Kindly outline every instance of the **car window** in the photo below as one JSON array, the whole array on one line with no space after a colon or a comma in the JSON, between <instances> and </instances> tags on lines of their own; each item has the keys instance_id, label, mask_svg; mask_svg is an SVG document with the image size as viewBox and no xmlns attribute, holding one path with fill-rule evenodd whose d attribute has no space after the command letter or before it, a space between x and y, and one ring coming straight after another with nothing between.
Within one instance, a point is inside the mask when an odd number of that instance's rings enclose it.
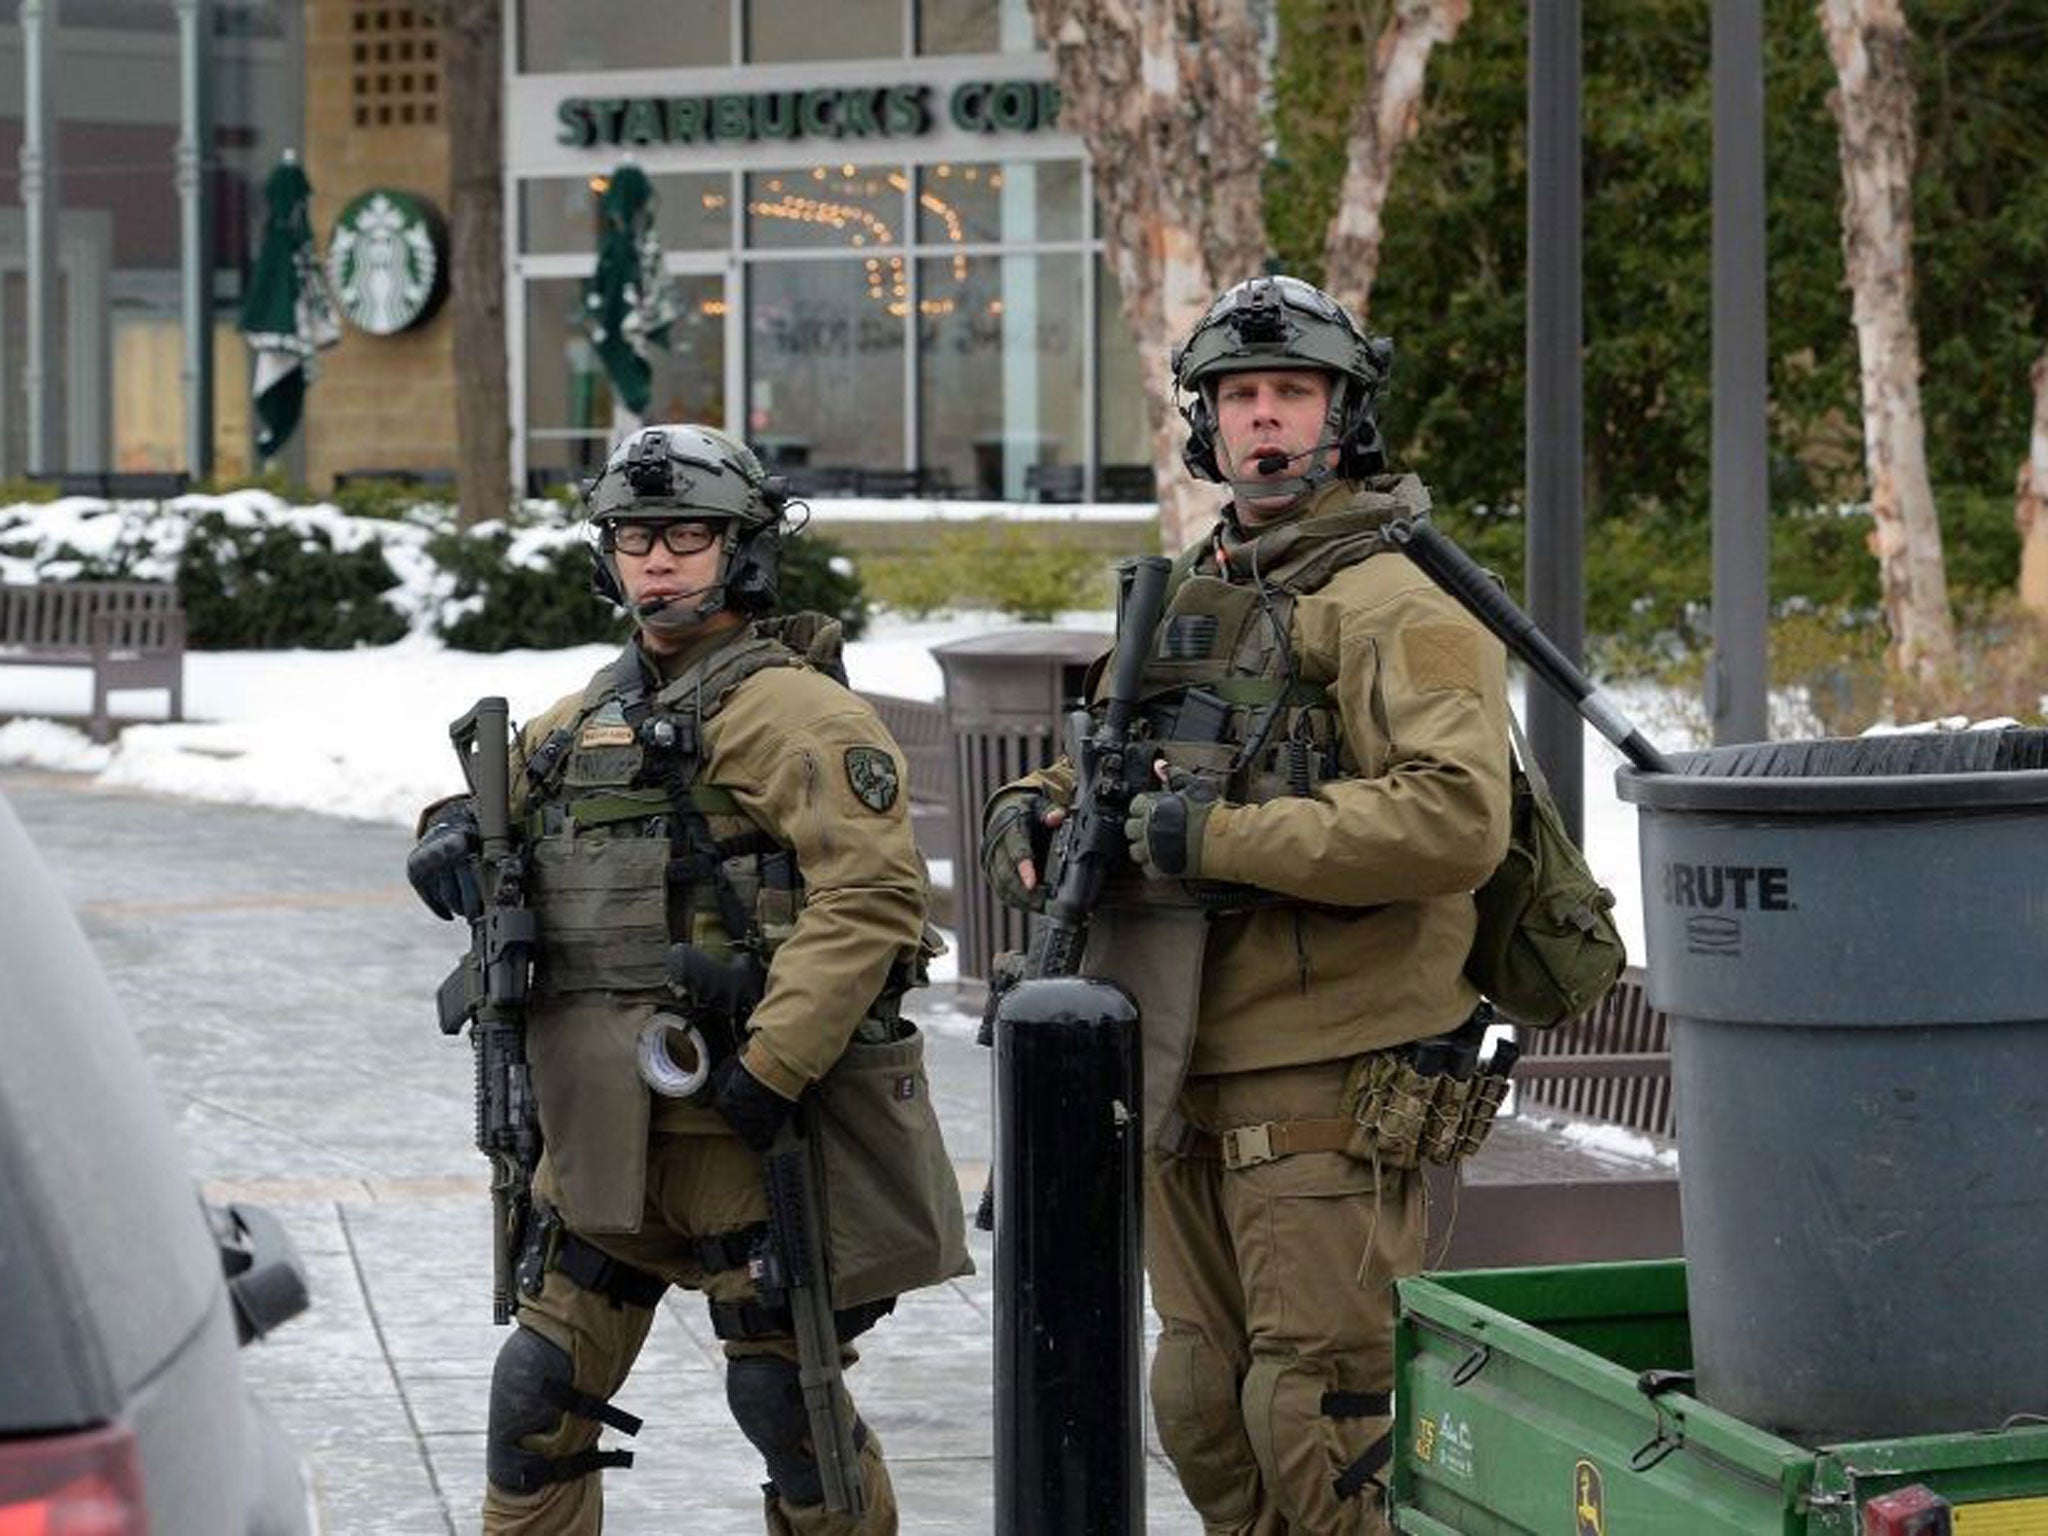
<instances>
[{"instance_id":1,"label":"car window","mask_svg":"<svg viewBox=\"0 0 2048 1536\"><path fill-rule=\"evenodd\" d=\"M143 1054L81 931L4 796L0 801L0 999L0 1148L7 1176L0 1180L0 1239L10 1269L37 1265L45 1316L15 1301L38 1293L26 1279L0 1287L8 1302L0 1311L0 1403L35 1389L16 1386L30 1331L53 1327L48 1313L61 1305L100 1343L106 1373L123 1390L146 1378L200 1323L220 1287L219 1263L175 1134ZM54 1353L73 1358L82 1348L76 1338Z\"/></svg>"}]
</instances>

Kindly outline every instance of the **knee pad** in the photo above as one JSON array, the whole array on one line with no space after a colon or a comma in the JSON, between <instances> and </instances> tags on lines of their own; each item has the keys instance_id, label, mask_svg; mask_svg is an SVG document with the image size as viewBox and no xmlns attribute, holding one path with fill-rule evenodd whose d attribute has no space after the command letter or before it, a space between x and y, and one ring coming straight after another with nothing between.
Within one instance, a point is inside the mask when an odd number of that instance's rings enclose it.
<instances>
[{"instance_id":1,"label":"knee pad","mask_svg":"<svg viewBox=\"0 0 2048 1536\"><path fill-rule=\"evenodd\" d=\"M727 1360L727 1401L737 1426L762 1455L769 1479L784 1502L799 1506L820 1504L824 1496L821 1474L813 1453L805 1445L810 1426L802 1395L798 1365L776 1355L750 1355Z\"/></svg>"},{"instance_id":2,"label":"knee pad","mask_svg":"<svg viewBox=\"0 0 2048 1536\"><path fill-rule=\"evenodd\" d=\"M1236 1364L1197 1330L1168 1320L1159 1338L1150 1373L1152 1410L1162 1447L1172 1462L1190 1502L1211 1526L1229 1526L1249 1518L1257 1503L1257 1468L1239 1410L1238 1378Z\"/></svg>"},{"instance_id":3,"label":"knee pad","mask_svg":"<svg viewBox=\"0 0 2048 1536\"><path fill-rule=\"evenodd\" d=\"M494 1367L488 1420L486 1476L491 1484L508 1493L522 1495L611 1466L631 1465L631 1451L599 1451L589 1445L565 1455L548 1456L520 1444L529 1437L557 1435L570 1413L593 1421L592 1442L596 1423L610 1424L628 1434L636 1433L641 1421L574 1388L573 1363L567 1352L529 1328L519 1326L501 1348Z\"/></svg>"},{"instance_id":4,"label":"knee pad","mask_svg":"<svg viewBox=\"0 0 2048 1536\"><path fill-rule=\"evenodd\" d=\"M1347 1502L1367 1495L1377 1500L1384 1487L1380 1474L1391 1453L1390 1394L1337 1388L1335 1360L1282 1355L1256 1355L1242 1385L1242 1405L1247 1434L1262 1477L1279 1508L1295 1523L1319 1529L1342 1518L1336 1511Z\"/></svg>"}]
</instances>

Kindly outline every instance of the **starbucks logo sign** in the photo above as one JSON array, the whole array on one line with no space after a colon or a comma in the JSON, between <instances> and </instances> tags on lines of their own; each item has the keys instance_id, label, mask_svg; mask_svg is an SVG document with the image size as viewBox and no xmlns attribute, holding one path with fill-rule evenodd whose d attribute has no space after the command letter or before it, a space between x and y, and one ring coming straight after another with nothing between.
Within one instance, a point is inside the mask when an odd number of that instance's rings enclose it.
<instances>
[{"instance_id":1,"label":"starbucks logo sign","mask_svg":"<svg viewBox=\"0 0 2048 1536\"><path fill-rule=\"evenodd\" d=\"M373 335L393 335L421 324L432 315L446 292L446 230L438 213L429 202L412 194L375 188L355 198L342 211L332 230L328 259L331 278L343 314L356 327Z\"/></svg>"}]
</instances>

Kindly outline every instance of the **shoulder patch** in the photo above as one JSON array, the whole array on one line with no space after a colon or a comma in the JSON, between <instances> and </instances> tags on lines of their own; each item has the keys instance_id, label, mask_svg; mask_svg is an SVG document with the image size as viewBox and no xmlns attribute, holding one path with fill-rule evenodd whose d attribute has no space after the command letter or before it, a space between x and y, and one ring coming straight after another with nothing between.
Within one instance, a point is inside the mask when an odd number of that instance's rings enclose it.
<instances>
[{"instance_id":1,"label":"shoulder patch","mask_svg":"<svg viewBox=\"0 0 2048 1536\"><path fill-rule=\"evenodd\" d=\"M1403 659L1413 685L1420 691L1458 689L1477 692L1479 677L1477 635L1468 628L1451 624L1420 624L1405 629L1402 634Z\"/></svg>"},{"instance_id":2,"label":"shoulder patch","mask_svg":"<svg viewBox=\"0 0 2048 1536\"><path fill-rule=\"evenodd\" d=\"M856 797L871 810L881 813L890 810L898 797L900 781L894 758L884 749L868 746L857 746L846 749L844 761L850 785Z\"/></svg>"}]
</instances>

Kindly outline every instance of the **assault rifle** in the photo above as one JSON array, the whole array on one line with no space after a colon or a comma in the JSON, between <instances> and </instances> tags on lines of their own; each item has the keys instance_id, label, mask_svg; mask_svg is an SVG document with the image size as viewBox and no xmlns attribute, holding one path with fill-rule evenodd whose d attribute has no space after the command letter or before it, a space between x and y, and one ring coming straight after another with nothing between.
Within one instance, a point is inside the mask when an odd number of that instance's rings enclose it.
<instances>
[{"instance_id":1,"label":"assault rifle","mask_svg":"<svg viewBox=\"0 0 2048 1536\"><path fill-rule=\"evenodd\" d=\"M540 1136L524 1043L524 1015L537 932L534 914L525 907L524 867L511 839L507 701L501 697L485 697L449 727L475 805L481 842L483 911L471 924L471 948L439 989L440 1028L451 1036L468 1023L475 1056L476 1144L490 1161L493 1228L493 1321L501 1326L511 1321L514 1309L513 1267L531 1214L531 1178L540 1153Z\"/></svg>"},{"instance_id":2,"label":"assault rifle","mask_svg":"<svg viewBox=\"0 0 2048 1536\"><path fill-rule=\"evenodd\" d=\"M826 1268L811 1142L799 1125L808 1117L807 1109L785 1123L763 1164L769 1219L769 1243L755 1264L754 1282L765 1300L777 1296L787 1299L798 1353L799 1381L827 1509L858 1519L865 1511L865 1494L853 1431L855 1417L843 1383L839 1341Z\"/></svg>"},{"instance_id":3,"label":"assault rifle","mask_svg":"<svg viewBox=\"0 0 2048 1536\"><path fill-rule=\"evenodd\" d=\"M1133 740L1138 714L1140 681L1165 604L1171 561L1157 555L1120 562L1115 664L1099 721L1083 708L1068 716L1068 751L1077 772L1076 794L1057 835L1043 921L1023 974L1028 978L1072 976L1078 972L1090 920L1108 873L1128 857L1123 823L1133 796L1161 787L1153 774L1159 754Z\"/></svg>"},{"instance_id":4,"label":"assault rifle","mask_svg":"<svg viewBox=\"0 0 2048 1536\"><path fill-rule=\"evenodd\" d=\"M998 1014L1012 989L1029 980L1076 976L1085 949L1088 926L1109 872L1129 857L1123 822L1133 796L1160 787L1153 772L1160 753L1135 741L1141 676L1164 608L1172 562L1164 557L1143 556L1120 562L1115 663L1099 721L1085 708L1073 710L1067 721L1068 755L1078 774L1074 799L1058 831L1048 863L1049 889L1043 915L1020 968L1013 959L1001 959L989 987L977 1042L993 1047ZM980 1231L995 1230L995 1172L991 1168L973 1222Z\"/></svg>"}]
</instances>

